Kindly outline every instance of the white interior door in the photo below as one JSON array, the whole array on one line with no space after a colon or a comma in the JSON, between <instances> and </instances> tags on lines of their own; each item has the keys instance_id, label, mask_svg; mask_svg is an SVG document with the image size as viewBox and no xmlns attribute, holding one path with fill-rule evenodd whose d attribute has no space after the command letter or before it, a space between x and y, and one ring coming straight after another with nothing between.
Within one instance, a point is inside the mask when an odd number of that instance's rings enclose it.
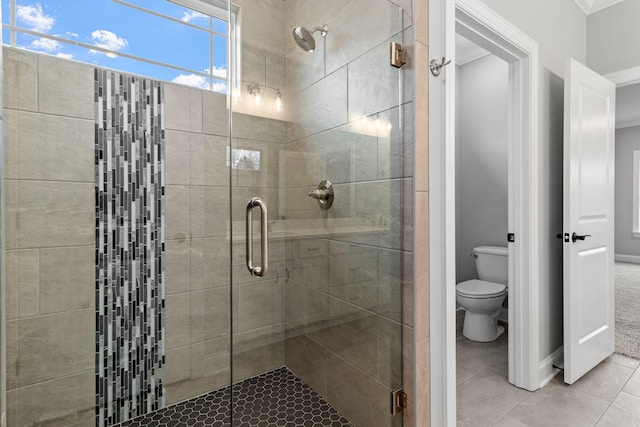
<instances>
[{"instance_id":1,"label":"white interior door","mask_svg":"<svg viewBox=\"0 0 640 427\"><path fill-rule=\"evenodd\" d=\"M565 68L563 215L564 336L564 381L570 385L614 352L614 345L614 179L615 85L611 82L571 58Z\"/></svg>"}]
</instances>

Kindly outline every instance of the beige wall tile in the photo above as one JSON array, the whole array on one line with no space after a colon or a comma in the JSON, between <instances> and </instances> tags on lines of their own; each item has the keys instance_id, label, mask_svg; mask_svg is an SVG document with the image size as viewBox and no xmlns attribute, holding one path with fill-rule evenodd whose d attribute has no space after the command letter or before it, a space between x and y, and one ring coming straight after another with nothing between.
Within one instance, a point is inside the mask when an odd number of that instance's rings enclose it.
<instances>
[{"instance_id":1,"label":"beige wall tile","mask_svg":"<svg viewBox=\"0 0 640 427\"><path fill-rule=\"evenodd\" d=\"M333 33L329 33L326 39L327 50L326 55L327 60L326 69L330 73L343 66L399 32L402 28L403 16L398 6L386 0L352 0L341 9L339 13L327 20L330 29L335 29ZM388 57L386 60L377 66L389 68ZM365 9L367 13L362 13Z\"/></svg>"},{"instance_id":2,"label":"beige wall tile","mask_svg":"<svg viewBox=\"0 0 640 427\"><path fill-rule=\"evenodd\" d=\"M69 427L94 425L95 419L95 374L94 369L77 374L7 392L7 425L12 426L43 425L55 427Z\"/></svg>"},{"instance_id":3,"label":"beige wall tile","mask_svg":"<svg viewBox=\"0 0 640 427\"><path fill-rule=\"evenodd\" d=\"M40 249L40 292L41 314L53 313L95 307L95 276L94 246L80 247Z\"/></svg>"},{"instance_id":4,"label":"beige wall tile","mask_svg":"<svg viewBox=\"0 0 640 427\"><path fill-rule=\"evenodd\" d=\"M307 300L307 287L292 280L288 280L285 285L285 320L288 325L299 330L305 333L307 324L307 308L306 304Z\"/></svg>"},{"instance_id":5,"label":"beige wall tile","mask_svg":"<svg viewBox=\"0 0 640 427\"><path fill-rule=\"evenodd\" d=\"M6 108L2 110L4 114L3 128L4 162L5 172L4 170L5 179L18 179L20 170L19 168L20 144L20 138L19 136L21 131L20 126L21 123L20 118L23 114L21 111L13 110Z\"/></svg>"},{"instance_id":6,"label":"beige wall tile","mask_svg":"<svg viewBox=\"0 0 640 427\"><path fill-rule=\"evenodd\" d=\"M429 283L429 257L428 212L429 194L425 192L416 192L416 209L415 213L416 223L416 241L415 264L415 332L417 341L421 340L429 336L429 294L430 290Z\"/></svg>"},{"instance_id":7,"label":"beige wall tile","mask_svg":"<svg viewBox=\"0 0 640 427\"><path fill-rule=\"evenodd\" d=\"M4 107L7 108L35 111L37 110L37 60L38 56L34 53L21 49L11 48L3 45L3 60L4 84L3 88L4 94Z\"/></svg>"},{"instance_id":8,"label":"beige wall tile","mask_svg":"<svg viewBox=\"0 0 640 427\"><path fill-rule=\"evenodd\" d=\"M191 345L185 346L167 350L166 355L166 362L163 373L162 371L159 375L165 386L171 384L189 379L191 376Z\"/></svg>"},{"instance_id":9,"label":"beige wall tile","mask_svg":"<svg viewBox=\"0 0 640 427\"><path fill-rule=\"evenodd\" d=\"M233 380L234 382L244 379L275 369L284 365L284 334L283 325L279 324L263 328L256 329L245 332L234 334L233 361L234 359L233 374Z\"/></svg>"},{"instance_id":10,"label":"beige wall tile","mask_svg":"<svg viewBox=\"0 0 640 427\"><path fill-rule=\"evenodd\" d=\"M191 180L191 134L185 132L170 130L165 130L165 183L168 185L189 185Z\"/></svg>"},{"instance_id":11,"label":"beige wall tile","mask_svg":"<svg viewBox=\"0 0 640 427\"><path fill-rule=\"evenodd\" d=\"M291 126L288 140L291 142L305 137L346 123L348 118L347 109L347 68L343 68L299 92L287 100L287 110Z\"/></svg>"},{"instance_id":12,"label":"beige wall tile","mask_svg":"<svg viewBox=\"0 0 640 427\"><path fill-rule=\"evenodd\" d=\"M230 180L229 175L229 167L227 163L227 156L229 144L229 138L220 136L191 134L191 174L190 181L192 185L205 185L224 186L229 185Z\"/></svg>"},{"instance_id":13,"label":"beige wall tile","mask_svg":"<svg viewBox=\"0 0 640 427\"><path fill-rule=\"evenodd\" d=\"M12 249L19 248L20 244L20 235L18 227L19 223L20 186L20 181L5 179L5 249Z\"/></svg>"},{"instance_id":14,"label":"beige wall tile","mask_svg":"<svg viewBox=\"0 0 640 427\"><path fill-rule=\"evenodd\" d=\"M193 238L206 237L218 237L227 235L229 211L229 188L222 186L218 187L208 186L193 186L191 190L191 234Z\"/></svg>"},{"instance_id":15,"label":"beige wall tile","mask_svg":"<svg viewBox=\"0 0 640 427\"><path fill-rule=\"evenodd\" d=\"M32 250L11 250L5 252L6 273L5 274L7 319L14 319L20 317L27 317L37 315L40 309L40 280L39 257L39 250L36 249Z\"/></svg>"},{"instance_id":16,"label":"beige wall tile","mask_svg":"<svg viewBox=\"0 0 640 427\"><path fill-rule=\"evenodd\" d=\"M93 183L95 179L94 154L94 127L93 120L79 119L28 112L14 112L7 117L7 137L12 148L8 153L12 155L10 172L14 175L16 167L19 179L88 182ZM16 145L18 157L15 159Z\"/></svg>"},{"instance_id":17,"label":"beige wall tile","mask_svg":"<svg viewBox=\"0 0 640 427\"><path fill-rule=\"evenodd\" d=\"M65 313L27 318L15 321L17 326L18 334L18 353L17 358L8 359L7 376L16 378L16 384L20 387L93 369L94 365L95 343L95 310L87 309Z\"/></svg>"},{"instance_id":18,"label":"beige wall tile","mask_svg":"<svg viewBox=\"0 0 640 427\"><path fill-rule=\"evenodd\" d=\"M414 14L415 36L417 41L425 45L428 45L428 0L414 0Z\"/></svg>"},{"instance_id":19,"label":"beige wall tile","mask_svg":"<svg viewBox=\"0 0 640 427\"><path fill-rule=\"evenodd\" d=\"M286 137L287 123L283 121L260 117L248 114L234 113L233 120L232 136L235 138L284 144L286 143Z\"/></svg>"},{"instance_id":20,"label":"beige wall tile","mask_svg":"<svg viewBox=\"0 0 640 427\"><path fill-rule=\"evenodd\" d=\"M285 3L280 0L267 0L259 2L255 2L250 0L238 0L236 3L243 8L243 45L247 44L253 46L258 49L264 49L279 52L283 51L284 39L284 34L281 30L284 24L284 14Z\"/></svg>"},{"instance_id":21,"label":"beige wall tile","mask_svg":"<svg viewBox=\"0 0 640 427\"><path fill-rule=\"evenodd\" d=\"M230 341L228 336L191 345L191 378L194 379L202 377L210 377L217 385L213 388L218 388L229 384L231 380L230 359Z\"/></svg>"},{"instance_id":22,"label":"beige wall tile","mask_svg":"<svg viewBox=\"0 0 640 427\"><path fill-rule=\"evenodd\" d=\"M400 101L400 87L398 83L404 70L389 66L389 41L384 41L350 63L348 67L349 117L350 121L358 120L363 116L397 107ZM398 34L390 40L402 43L402 34ZM374 5L382 2L375 0ZM369 31L370 34L377 31ZM410 101L409 98L402 101Z\"/></svg>"},{"instance_id":23,"label":"beige wall tile","mask_svg":"<svg viewBox=\"0 0 640 427\"><path fill-rule=\"evenodd\" d=\"M190 338L192 344L221 337L229 334L230 311L229 304L229 288L215 288L190 293L191 301L191 327Z\"/></svg>"},{"instance_id":24,"label":"beige wall tile","mask_svg":"<svg viewBox=\"0 0 640 427\"><path fill-rule=\"evenodd\" d=\"M371 427L401 426L402 416L391 416L389 409L389 402L390 390L342 359L328 352L327 357L327 399L333 406L355 425L359 425Z\"/></svg>"},{"instance_id":25,"label":"beige wall tile","mask_svg":"<svg viewBox=\"0 0 640 427\"><path fill-rule=\"evenodd\" d=\"M415 358L415 387L416 419L416 426L430 426L430 403L431 399L430 392L430 363L429 354L430 350L428 338L417 340L416 337Z\"/></svg>"},{"instance_id":26,"label":"beige wall tile","mask_svg":"<svg viewBox=\"0 0 640 427\"><path fill-rule=\"evenodd\" d=\"M212 135L227 136L229 135L229 112L227 108L227 104L226 95L208 91L203 92L203 133Z\"/></svg>"},{"instance_id":27,"label":"beige wall tile","mask_svg":"<svg viewBox=\"0 0 640 427\"><path fill-rule=\"evenodd\" d=\"M311 338L342 358L348 361L372 377L377 378L378 358L378 333L383 332L378 330L378 316L369 311L361 309L336 298L329 298L329 317L324 326L308 333Z\"/></svg>"},{"instance_id":28,"label":"beige wall tile","mask_svg":"<svg viewBox=\"0 0 640 427\"><path fill-rule=\"evenodd\" d=\"M429 176L428 121L428 84L427 79L417 79L416 83L415 110L415 169L416 191L429 191ZM416 43L415 52L415 69L416 75L425 75L429 72L428 67L428 47L420 43Z\"/></svg>"},{"instance_id":29,"label":"beige wall tile","mask_svg":"<svg viewBox=\"0 0 640 427\"><path fill-rule=\"evenodd\" d=\"M415 401L416 397L415 384L415 358L416 346L413 328L406 326L402 326L402 387L407 394L408 400Z\"/></svg>"},{"instance_id":30,"label":"beige wall tile","mask_svg":"<svg viewBox=\"0 0 640 427\"><path fill-rule=\"evenodd\" d=\"M264 88L266 84L266 50L243 42L241 62L242 78L248 84L257 84Z\"/></svg>"},{"instance_id":31,"label":"beige wall tile","mask_svg":"<svg viewBox=\"0 0 640 427\"><path fill-rule=\"evenodd\" d=\"M165 196L166 210L165 217L166 237L168 240L172 239L181 240L191 238L191 191L189 186L182 186L166 185L165 190Z\"/></svg>"},{"instance_id":32,"label":"beige wall tile","mask_svg":"<svg viewBox=\"0 0 640 427\"><path fill-rule=\"evenodd\" d=\"M281 324L283 320L282 311L283 289L281 281L275 280L270 280L257 283L240 284L234 287L234 303L236 306L236 313L235 318L237 325L233 330L237 332L242 332L279 323Z\"/></svg>"},{"instance_id":33,"label":"beige wall tile","mask_svg":"<svg viewBox=\"0 0 640 427\"><path fill-rule=\"evenodd\" d=\"M24 248L70 246L81 246L94 244L95 222L94 184L79 183L21 181L19 185L19 207L17 213L17 230L13 230L13 221L11 217L11 203L9 207L9 222L7 226L7 232L10 237L6 247L11 248L14 243L12 233L17 232L19 242L17 246Z\"/></svg>"},{"instance_id":34,"label":"beige wall tile","mask_svg":"<svg viewBox=\"0 0 640 427\"><path fill-rule=\"evenodd\" d=\"M217 238L205 238L201 240L201 246L194 246L192 252L192 279L191 290L197 290L208 288L228 287L230 282L229 269L230 260L229 249L229 242L226 237ZM194 245L197 240L194 239Z\"/></svg>"},{"instance_id":35,"label":"beige wall tile","mask_svg":"<svg viewBox=\"0 0 640 427\"><path fill-rule=\"evenodd\" d=\"M177 130L195 132L202 132L203 104L203 91L176 84L164 84L165 104L165 128L168 130Z\"/></svg>"},{"instance_id":36,"label":"beige wall tile","mask_svg":"<svg viewBox=\"0 0 640 427\"><path fill-rule=\"evenodd\" d=\"M237 145L237 150L245 150L258 153L260 160L260 164L258 169L248 169L238 168L236 172L238 176L238 186L265 187L277 188L280 184L281 171L284 171L284 165L280 163L284 158L284 146L280 144L254 141L252 140L239 139Z\"/></svg>"},{"instance_id":37,"label":"beige wall tile","mask_svg":"<svg viewBox=\"0 0 640 427\"><path fill-rule=\"evenodd\" d=\"M87 119L94 120L94 70L93 66L72 61L64 60L46 55L38 56L39 64L38 73L39 83L38 90L39 112Z\"/></svg>"},{"instance_id":38,"label":"beige wall tile","mask_svg":"<svg viewBox=\"0 0 640 427\"><path fill-rule=\"evenodd\" d=\"M191 297L189 293L180 293L182 294L166 295L166 348L171 349L184 346L190 344L191 318Z\"/></svg>"},{"instance_id":39,"label":"beige wall tile","mask_svg":"<svg viewBox=\"0 0 640 427\"><path fill-rule=\"evenodd\" d=\"M186 239L182 240L166 240L166 265L165 269L166 275L166 291L167 295L185 292L189 291L191 287L190 279L191 263L191 246L189 240Z\"/></svg>"},{"instance_id":40,"label":"beige wall tile","mask_svg":"<svg viewBox=\"0 0 640 427\"><path fill-rule=\"evenodd\" d=\"M285 364L290 369L302 380L322 396L327 396L327 374L326 356L327 350L317 343L293 328L286 330L285 353Z\"/></svg>"}]
</instances>

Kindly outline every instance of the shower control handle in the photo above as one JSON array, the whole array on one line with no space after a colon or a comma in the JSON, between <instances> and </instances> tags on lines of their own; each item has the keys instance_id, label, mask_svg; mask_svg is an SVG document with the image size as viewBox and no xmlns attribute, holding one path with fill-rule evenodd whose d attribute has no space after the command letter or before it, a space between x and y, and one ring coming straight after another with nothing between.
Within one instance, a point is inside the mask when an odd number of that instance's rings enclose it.
<instances>
[{"instance_id":1,"label":"shower control handle","mask_svg":"<svg viewBox=\"0 0 640 427\"><path fill-rule=\"evenodd\" d=\"M574 243L578 240L584 241L586 238L587 237L591 237L591 235L579 235L575 232L573 232L572 235L572 240Z\"/></svg>"},{"instance_id":2,"label":"shower control handle","mask_svg":"<svg viewBox=\"0 0 640 427\"><path fill-rule=\"evenodd\" d=\"M253 197L248 203L246 209L246 261L247 267L252 276L257 277L264 277L268 271L268 212L266 204L259 197ZM254 207L259 207L261 212L261 259L262 265L258 266L254 265L253 256L253 235L252 212Z\"/></svg>"},{"instance_id":3,"label":"shower control handle","mask_svg":"<svg viewBox=\"0 0 640 427\"><path fill-rule=\"evenodd\" d=\"M323 190L317 189L308 193L308 196L313 198L317 200L328 200L330 194L327 190Z\"/></svg>"}]
</instances>

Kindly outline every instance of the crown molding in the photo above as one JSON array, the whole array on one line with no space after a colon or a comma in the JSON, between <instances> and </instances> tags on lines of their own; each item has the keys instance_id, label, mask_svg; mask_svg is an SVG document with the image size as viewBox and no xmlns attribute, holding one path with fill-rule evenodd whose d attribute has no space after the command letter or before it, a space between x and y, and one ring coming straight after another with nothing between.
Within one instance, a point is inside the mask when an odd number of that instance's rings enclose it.
<instances>
[{"instance_id":1,"label":"crown molding","mask_svg":"<svg viewBox=\"0 0 640 427\"><path fill-rule=\"evenodd\" d=\"M621 2L625 0L574 0L575 2L586 15L588 15L597 12Z\"/></svg>"}]
</instances>

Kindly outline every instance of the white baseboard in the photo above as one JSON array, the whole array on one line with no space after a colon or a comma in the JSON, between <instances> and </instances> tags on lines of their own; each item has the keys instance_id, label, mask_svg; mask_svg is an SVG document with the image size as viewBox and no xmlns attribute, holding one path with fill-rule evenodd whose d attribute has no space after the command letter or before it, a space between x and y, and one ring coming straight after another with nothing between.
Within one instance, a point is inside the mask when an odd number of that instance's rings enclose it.
<instances>
[{"instance_id":1,"label":"white baseboard","mask_svg":"<svg viewBox=\"0 0 640 427\"><path fill-rule=\"evenodd\" d=\"M621 254L615 254L615 261L622 262L635 263L640 264L640 256L627 255Z\"/></svg>"},{"instance_id":2,"label":"white baseboard","mask_svg":"<svg viewBox=\"0 0 640 427\"><path fill-rule=\"evenodd\" d=\"M560 370L560 369L553 366L557 366L560 367L564 366L564 350L563 345L553 353L546 358L540 363L539 368L540 388L544 387L547 384L555 377Z\"/></svg>"}]
</instances>

